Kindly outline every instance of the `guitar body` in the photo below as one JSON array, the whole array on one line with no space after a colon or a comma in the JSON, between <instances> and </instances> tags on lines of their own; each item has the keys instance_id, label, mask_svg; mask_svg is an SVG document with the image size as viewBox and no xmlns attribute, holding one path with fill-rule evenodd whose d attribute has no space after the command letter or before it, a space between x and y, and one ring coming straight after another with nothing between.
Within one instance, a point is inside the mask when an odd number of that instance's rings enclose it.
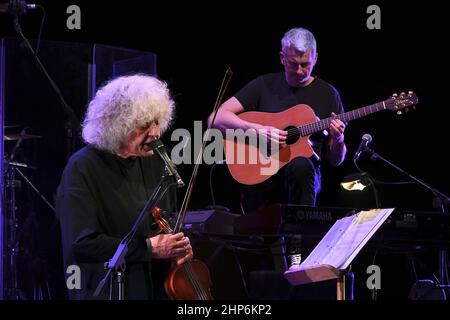
<instances>
[{"instance_id":1,"label":"guitar body","mask_svg":"<svg viewBox=\"0 0 450 320\"><path fill-rule=\"evenodd\" d=\"M238 115L241 119L266 126L270 126L288 131L287 147L268 151L268 147L250 134L246 139L244 134L239 134L235 131L234 136L225 135L225 141L224 145L226 161L231 174L235 180L243 184L251 185L261 183L269 178L293 159L300 156L308 158L315 154L308 141L311 134L330 128L331 120L336 119L347 122L387 109L394 111L398 114L402 114L403 110L407 111L418 103L418 97L410 90L408 93L394 94L384 101L380 102L321 120L317 120L313 110L305 104L300 104L278 113L252 112L245 112ZM252 135L256 136L254 130Z\"/></svg>"},{"instance_id":2,"label":"guitar body","mask_svg":"<svg viewBox=\"0 0 450 320\"><path fill-rule=\"evenodd\" d=\"M288 139L287 146L276 151L272 154L267 153L263 148L259 148L257 144L253 143L246 143L235 138L233 140L226 137L224 145L226 161L230 172L234 179L242 184L251 185L261 183L269 178L285 165L295 158L300 156L308 158L312 156L314 152L308 142L309 135L292 139ZM271 126L284 130L291 128L313 123L317 121L314 111L308 106L304 104L300 104L278 113L256 112L245 112L238 115L239 118L251 122L267 126Z\"/></svg>"}]
</instances>

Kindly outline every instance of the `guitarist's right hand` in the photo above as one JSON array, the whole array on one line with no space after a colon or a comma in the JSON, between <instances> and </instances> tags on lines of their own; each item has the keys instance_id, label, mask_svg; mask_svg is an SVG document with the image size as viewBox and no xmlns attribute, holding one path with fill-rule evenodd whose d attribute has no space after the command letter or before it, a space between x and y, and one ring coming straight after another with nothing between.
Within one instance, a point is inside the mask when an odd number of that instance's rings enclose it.
<instances>
[{"instance_id":1,"label":"guitarist's right hand","mask_svg":"<svg viewBox=\"0 0 450 320\"><path fill-rule=\"evenodd\" d=\"M267 144L271 143L275 143L275 144L280 146L281 147L285 147L286 145L286 141L288 132L283 130L281 130L272 126L268 126L258 125L255 129L257 130L258 134L265 138L265 140Z\"/></svg>"}]
</instances>

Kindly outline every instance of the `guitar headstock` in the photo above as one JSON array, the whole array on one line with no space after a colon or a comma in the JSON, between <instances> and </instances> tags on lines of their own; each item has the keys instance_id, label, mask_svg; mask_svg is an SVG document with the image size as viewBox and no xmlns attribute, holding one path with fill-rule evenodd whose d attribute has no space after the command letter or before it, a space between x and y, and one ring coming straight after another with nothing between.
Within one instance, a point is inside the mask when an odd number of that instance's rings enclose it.
<instances>
[{"instance_id":1,"label":"guitar headstock","mask_svg":"<svg viewBox=\"0 0 450 320\"><path fill-rule=\"evenodd\" d=\"M402 92L399 96L398 94L394 94L389 98L385 101L386 108L397 112L397 114L401 114L403 109L405 109L404 111L408 112L410 107L415 108L414 106L418 103L418 98L416 94L411 91L407 93Z\"/></svg>"}]
</instances>

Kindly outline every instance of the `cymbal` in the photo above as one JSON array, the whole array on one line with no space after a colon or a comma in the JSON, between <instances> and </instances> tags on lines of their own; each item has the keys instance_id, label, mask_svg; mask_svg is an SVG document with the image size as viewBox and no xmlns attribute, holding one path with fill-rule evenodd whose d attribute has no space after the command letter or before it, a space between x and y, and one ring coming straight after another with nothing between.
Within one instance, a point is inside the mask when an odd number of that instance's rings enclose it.
<instances>
[{"instance_id":1,"label":"cymbal","mask_svg":"<svg viewBox=\"0 0 450 320\"><path fill-rule=\"evenodd\" d=\"M5 134L4 137L4 141L15 141L21 139L32 139L41 138L41 136L28 134Z\"/></svg>"}]
</instances>

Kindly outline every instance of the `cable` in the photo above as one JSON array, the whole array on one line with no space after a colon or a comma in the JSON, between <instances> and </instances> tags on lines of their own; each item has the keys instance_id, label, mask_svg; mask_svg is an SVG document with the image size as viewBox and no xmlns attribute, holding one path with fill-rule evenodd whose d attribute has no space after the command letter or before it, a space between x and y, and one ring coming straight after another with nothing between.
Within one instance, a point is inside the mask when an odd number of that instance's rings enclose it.
<instances>
[{"instance_id":1,"label":"cable","mask_svg":"<svg viewBox=\"0 0 450 320\"><path fill-rule=\"evenodd\" d=\"M353 162L356 169L361 173L366 173L362 170L361 170L357 163L357 159L354 159Z\"/></svg>"},{"instance_id":2,"label":"cable","mask_svg":"<svg viewBox=\"0 0 450 320\"><path fill-rule=\"evenodd\" d=\"M211 196L213 206L217 205L216 204L216 203L213 190L212 178L213 174L213 170L217 163L214 163L211 168L210 171L209 180L209 184Z\"/></svg>"},{"instance_id":3,"label":"cable","mask_svg":"<svg viewBox=\"0 0 450 320\"><path fill-rule=\"evenodd\" d=\"M445 261L444 265L445 271L446 280L448 280L444 283L447 284L450 282L450 280L448 270L449 266L448 268L448 252L446 252L445 255ZM447 288L448 293L450 293L450 288Z\"/></svg>"},{"instance_id":4,"label":"cable","mask_svg":"<svg viewBox=\"0 0 450 320\"><path fill-rule=\"evenodd\" d=\"M37 8L41 9L42 13L41 23L38 35L36 48L35 51L36 56L38 55L40 44L43 27L46 16L46 12L44 7L40 5L36 5Z\"/></svg>"},{"instance_id":5,"label":"cable","mask_svg":"<svg viewBox=\"0 0 450 320\"><path fill-rule=\"evenodd\" d=\"M415 283L418 279L417 271L415 265L415 258L416 257L412 256L411 261L411 267L414 277L414 281Z\"/></svg>"},{"instance_id":6,"label":"cable","mask_svg":"<svg viewBox=\"0 0 450 320\"><path fill-rule=\"evenodd\" d=\"M370 183L374 194L376 208L381 208L381 204L379 200L379 197L377 189L375 186L374 180L370 178L367 179L371 182Z\"/></svg>"},{"instance_id":7,"label":"cable","mask_svg":"<svg viewBox=\"0 0 450 320\"><path fill-rule=\"evenodd\" d=\"M244 207L243 198L241 195L240 203L240 207L242 215L246 215L246 213Z\"/></svg>"},{"instance_id":8,"label":"cable","mask_svg":"<svg viewBox=\"0 0 450 320\"><path fill-rule=\"evenodd\" d=\"M374 195L376 207L379 208L381 207L379 200L378 192L375 186L375 182L376 180L370 177L368 177L368 179L370 182ZM355 159L353 160L355 168L362 174L367 173L361 169L358 165L357 163L357 159Z\"/></svg>"},{"instance_id":9,"label":"cable","mask_svg":"<svg viewBox=\"0 0 450 320\"><path fill-rule=\"evenodd\" d=\"M409 181L411 182L406 181L398 182L393 182L383 181L372 178L371 179L372 181L377 184L392 185L406 185L415 184L415 182Z\"/></svg>"},{"instance_id":10,"label":"cable","mask_svg":"<svg viewBox=\"0 0 450 320\"><path fill-rule=\"evenodd\" d=\"M249 293L246 280L245 279L244 271L239 259L237 255L236 250L232 249L233 254L240 274L244 290L246 297L249 297Z\"/></svg>"}]
</instances>

